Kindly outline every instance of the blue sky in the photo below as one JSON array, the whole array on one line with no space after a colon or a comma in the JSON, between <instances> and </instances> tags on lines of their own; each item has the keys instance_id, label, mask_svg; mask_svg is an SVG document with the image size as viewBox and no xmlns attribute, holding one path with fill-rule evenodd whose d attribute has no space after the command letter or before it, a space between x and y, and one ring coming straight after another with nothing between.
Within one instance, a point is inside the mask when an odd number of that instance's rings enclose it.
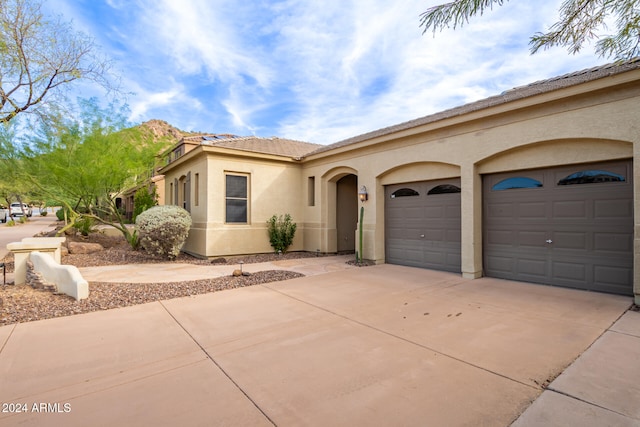
<instances>
[{"instance_id":1,"label":"blue sky","mask_svg":"<svg viewBox=\"0 0 640 427\"><path fill-rule=\"evenodd\" d=\"M125 90L133 93L127 100L134 123L158 118L186 131L281 137L327 144L501 93L510 88L609 62L595 56L589 45L575 57L559 47L530 56L527 41L534 32L546 30L556 19L560 0L511 1L475 19L460 29L422 34L418 14L443 0L242 0L45 0L45 9L73 22L74 28L92 37L105 55L112 59ZM98 88L83 84L75 89L79 97L104 96Z\"/></svg>"}]
</instances>

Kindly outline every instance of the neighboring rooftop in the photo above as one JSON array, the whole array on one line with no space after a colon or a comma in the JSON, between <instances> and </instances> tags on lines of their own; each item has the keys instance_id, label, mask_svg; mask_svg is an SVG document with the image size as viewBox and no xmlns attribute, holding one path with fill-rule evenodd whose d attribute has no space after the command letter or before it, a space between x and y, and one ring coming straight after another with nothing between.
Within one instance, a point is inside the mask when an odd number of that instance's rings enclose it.
<instances>
[{"instance_id":1,"label":"neighboring rooftop","mask_svg":"<svg viewBox=\"0 0 640 427\"><path fill-rule=\"evenodd\" d=\"M275 137L264 138L260 137L252 136L243 137L230 134L212 134L206 135L185 137L183 141L193 143L198 142L202 145L215 147L219 147L251 152L289 157L295 159L299 159L323 146L317 144Z\"/></svg>"},{"instance_id":2,"label":"neighboring rooftop","mask_svg":"<svg viewBox=\"0 0 640 427\"><path fill-rule=\"evenodd\" d=\"M433 114L409 121L349 138L329 145L324 145L306 156L346 146L370 139L394 133L400 131L431 123L514 101L595 80L637 69L640 69L640 57L621 63L613 63L587 69L539 81L505 91L498 95Z\"/></svg>"}]
</instances>

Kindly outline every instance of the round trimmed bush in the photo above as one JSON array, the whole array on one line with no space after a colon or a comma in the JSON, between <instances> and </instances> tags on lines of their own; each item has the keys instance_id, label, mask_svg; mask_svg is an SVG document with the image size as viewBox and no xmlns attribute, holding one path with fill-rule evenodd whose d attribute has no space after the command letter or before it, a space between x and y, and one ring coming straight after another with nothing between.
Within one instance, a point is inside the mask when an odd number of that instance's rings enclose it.
<instances>
[{"instance_id":1,"label":"round trimmed bush","mask_svg":"<svg viewBox=\"0 0 640 427\"><path fill-rule=\"evenodd\" d=\"M140 244L147 252L155 256L171 259L177 257L188 235L192 222L189 212L180 207L172 205L166 205L164 206L155 206L139 214L136 219L135 222Z\"/></svg>"}]
</instances>

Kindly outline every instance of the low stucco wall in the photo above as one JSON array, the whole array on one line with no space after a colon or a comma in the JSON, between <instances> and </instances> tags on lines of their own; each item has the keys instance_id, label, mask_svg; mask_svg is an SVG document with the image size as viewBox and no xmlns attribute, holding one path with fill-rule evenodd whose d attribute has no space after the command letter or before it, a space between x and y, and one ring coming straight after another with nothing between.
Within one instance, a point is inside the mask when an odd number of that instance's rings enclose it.
<instances>
[{"instance_id":1,"label":"low stucco wall","mask_svg":"<svg viewBox=\"0 0 640 427\"><path fill-rule=\"evenodd\" d=\"M46 254L35 251L30 254L30 260L33 264L34 270L38 273L40 273L45 281L56 285L58 292L71 296L77 300L86 299L89 295L88 283L81 275L77 267L70 265L60 265L50 256Z\"/></svg>"}]
</instances>

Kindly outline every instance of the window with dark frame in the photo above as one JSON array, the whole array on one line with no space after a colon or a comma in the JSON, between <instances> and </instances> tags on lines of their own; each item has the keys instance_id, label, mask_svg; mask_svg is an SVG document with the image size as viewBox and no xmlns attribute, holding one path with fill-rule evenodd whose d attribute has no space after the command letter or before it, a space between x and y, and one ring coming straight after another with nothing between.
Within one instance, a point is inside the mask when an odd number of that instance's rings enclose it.
<instances>
[{"instance_id":1,"label":"window with dark frame","mask_svg":"<svg viewBox=\"0 0 640 427\"><path fill-rule=\"evenodd\" d=\"M195 173L194 192L194 204L195 206L199 206L199 173Z\"/></svg>"},{"instance_id":2,"label":"window with dark frame","mask_svg":"<svg viewBox=\"0 0 640 427\"><path fill-rule=\"evenodd\" d=\"M518 176L520 177L515 177L509 178L502 180L494 185L491 190L495 191L499 191L516 189L538 188L543 187L543 183L533 178Z\"/></svg>"},{"instance_id":3,"label":"window with dark frame","mask_svg":"<svg viewBox=\"0 0 640 427\"><path fill-rule=\"evenodd\" d=\"M559 181L557 185L564 185L587 184L611 182L625 182L625 177L619 174L602 170L587 170L583 171L580 171L567 176Z\"/></svg>"},{"instance_id":4,"label":"window with dark frame","mask_svg":"<svg viewBox=\"0 0 640 427\"><path fill-rule=\"evenodd\" d=\"M226 207L225 220L226 223L248 223L248 176L246 175L227 174L225 188L226 189L225 196Z\"/></svg>"},{"instance_id":5,"label":"window with dark frame","mask_svg":"<svg viewBox=\"0 0 640 427\"><path fill-rule=\"evenodd\" d=\"M315 206L315 176L311 176L309 177L308 178L308 206Z\"/></svg>"},{"instance_id":6,"label":"window with dark frame","mask_svg":"<svg viewBox=\"0 0 640 427\"><path fill-rule=\"evenodd\" d=\"M391 199L402 197L412 197L419 196L419 192L416 191L410 188L402 188L393 192L390 196Z\"/></svg>"},{"instance_id":7,"label":"window with dark frame","mask_svg":"<svg viewBox=\"0 0 640 427\"><path fill-rule=\"evenodd\" d=\"M455 185L449 184L443 184L434 187L430 190L428 191L427 195L452 194L453 193L461 193L461 188Z\"/></svg>"}]
</instances>

